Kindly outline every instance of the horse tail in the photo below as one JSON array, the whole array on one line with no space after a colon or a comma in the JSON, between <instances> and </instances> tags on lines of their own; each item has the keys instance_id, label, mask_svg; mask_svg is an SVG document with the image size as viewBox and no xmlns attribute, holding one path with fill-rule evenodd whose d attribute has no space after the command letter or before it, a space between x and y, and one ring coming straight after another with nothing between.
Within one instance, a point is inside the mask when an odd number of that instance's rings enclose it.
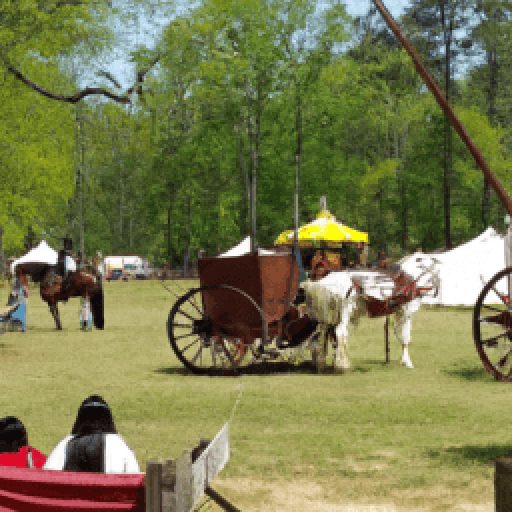
<instances>
[{"instance_id":1,"label":"horse tail","mask_svg":"<svg viewBox=\"0 0 512 512\"><path fill-rule=\"evenodd\" d=\"M98 329L104 329L104 304L103 289L100 282L100 287L95 293L91 294L90 300L94 326Z\"/></svg>"}]
</instances>

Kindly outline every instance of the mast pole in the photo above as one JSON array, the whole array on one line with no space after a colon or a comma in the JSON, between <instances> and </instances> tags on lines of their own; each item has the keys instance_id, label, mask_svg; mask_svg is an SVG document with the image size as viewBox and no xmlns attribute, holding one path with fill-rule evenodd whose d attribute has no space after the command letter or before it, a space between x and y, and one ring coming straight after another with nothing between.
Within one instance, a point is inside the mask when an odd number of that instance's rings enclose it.
<instances>
[{"instance_id":1,"label":"mast pole","mask_svg":"<svg viewBox=\"0 0 512 512\"><path fill-rule=\"evenodd\" d=\"M440 88L429 73L415 49L409 40L404 36L399 27L381 0L372 0L375 6L381 14L390 29L400 42L411 58L418 72L451 122L454 128L467 147L486 178L495 191L506 210L512 217L512 200L501 183L491 170L482 154L476 146L460 121L454 112Z\"/></svg>"}]
</instances>

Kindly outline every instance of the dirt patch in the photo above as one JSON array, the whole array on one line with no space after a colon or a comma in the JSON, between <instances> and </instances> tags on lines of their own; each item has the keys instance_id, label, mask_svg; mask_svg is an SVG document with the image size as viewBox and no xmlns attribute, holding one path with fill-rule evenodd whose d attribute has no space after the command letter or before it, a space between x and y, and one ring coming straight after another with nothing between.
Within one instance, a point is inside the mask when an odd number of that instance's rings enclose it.
<instances>
[{"instance_id":1,"label":"dirt patch","mask_svg":"<svg viewBox=\"0 0 512 512\"><path fill-rule=\"evenodd\" d=\"M435 506L410 507L389 503L365 503L364 499L359 502L347 502L341 503L334 493L329 492L329 487L308 480L302 479L291 482L285 481L271 482L246 478L234 478L225 480L219 480L215 487L221 494L226 496L236 506L245 512L371 512L426 512L443 510ZM490 512L494 510L494 503L478 504L462 503L450 508L451 512ZM202 510L220 510L210 503L211 507Z\"/></svg>"},{"instance_id":2,"label":"dirt patch","mask_svg":"<svg viewBox=\"0 0 512 512\"><path fill-rule=\"evenodd\" d=\"M223 481L216 487L224 489L231 496L238 495L241 499L245 493L258 497L258 503L249 504L245 503L242 508L246 512L258 512L262 511L271 512L283 511L306 512L398 512L399 510L393 505L343 503L343 504L332 502L327 495L324 487L316 483L305 480L297 480L293 482L281 482L271 485L266 482L249 479L231 479Z\"/></svg>"}]
</instances>

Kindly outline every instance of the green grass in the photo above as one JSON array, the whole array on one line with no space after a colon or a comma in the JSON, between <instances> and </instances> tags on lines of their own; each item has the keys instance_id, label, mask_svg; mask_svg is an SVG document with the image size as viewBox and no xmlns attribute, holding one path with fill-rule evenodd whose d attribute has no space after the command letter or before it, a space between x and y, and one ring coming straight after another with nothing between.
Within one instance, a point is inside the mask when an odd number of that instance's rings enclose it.
<instances>
[{"instance_id":1,"label":"green grass","mask_svg":"<svg viewBox=\"0 0 512 512\"><path fill-rule=\"evenodd\" d=\"M408 370L399 365L400 347L392 338L390 365L384 365L383 319L364 320L351 333L349 352L354 369L345 375L318 375L301 372L243 377L199 377L185 373L169 348L165 324L174 299L157 281L105 283L105 331L80 332L77 298L60 307L64 330L56 332L51 316L34 287L28 306L28 333L6 333L0 338L1 376L0 415L18 415L28 427L30 443L47 453L71 428L80 401L92 392L102 394L112 406L118 429L135 452L143 468L149 459L175 457L202 437L211 437L234 412L231 424L231 459L214 486L242 510L365 510L474 510L493 510L493 459L512 452L512 433L507 418L512 406L512 386L494 381L484 370L473 346L470 309L423 309L414 317L411 353L416 369ZM192 283L178 282L182 294ZM203 510L215 509L208 503Z\"/></svg>"}]
</instances>

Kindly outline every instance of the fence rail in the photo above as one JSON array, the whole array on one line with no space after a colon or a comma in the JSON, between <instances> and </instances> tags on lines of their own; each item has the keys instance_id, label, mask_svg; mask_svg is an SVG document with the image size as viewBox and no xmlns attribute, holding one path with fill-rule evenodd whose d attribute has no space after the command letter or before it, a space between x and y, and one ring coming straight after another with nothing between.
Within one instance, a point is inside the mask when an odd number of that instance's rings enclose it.
<instances>
[{"instance_id":1,"label":"fence rail","mask_svg":"<svg viewBox=\"0 0 512 512\"><path fill-rule=\"evenodd\" d=\"M224 510L233 511L237 510L234 506L211 489L210 484L216 476L225 466L229 459L229 426L227 422L211 441L203 440L192 450L185 450L176 460L156 461L149 461L147 465L145 485L146 501L146 512L190 512L199 502L205 493L217 502Z\"/></svg>"}]
</instances>

